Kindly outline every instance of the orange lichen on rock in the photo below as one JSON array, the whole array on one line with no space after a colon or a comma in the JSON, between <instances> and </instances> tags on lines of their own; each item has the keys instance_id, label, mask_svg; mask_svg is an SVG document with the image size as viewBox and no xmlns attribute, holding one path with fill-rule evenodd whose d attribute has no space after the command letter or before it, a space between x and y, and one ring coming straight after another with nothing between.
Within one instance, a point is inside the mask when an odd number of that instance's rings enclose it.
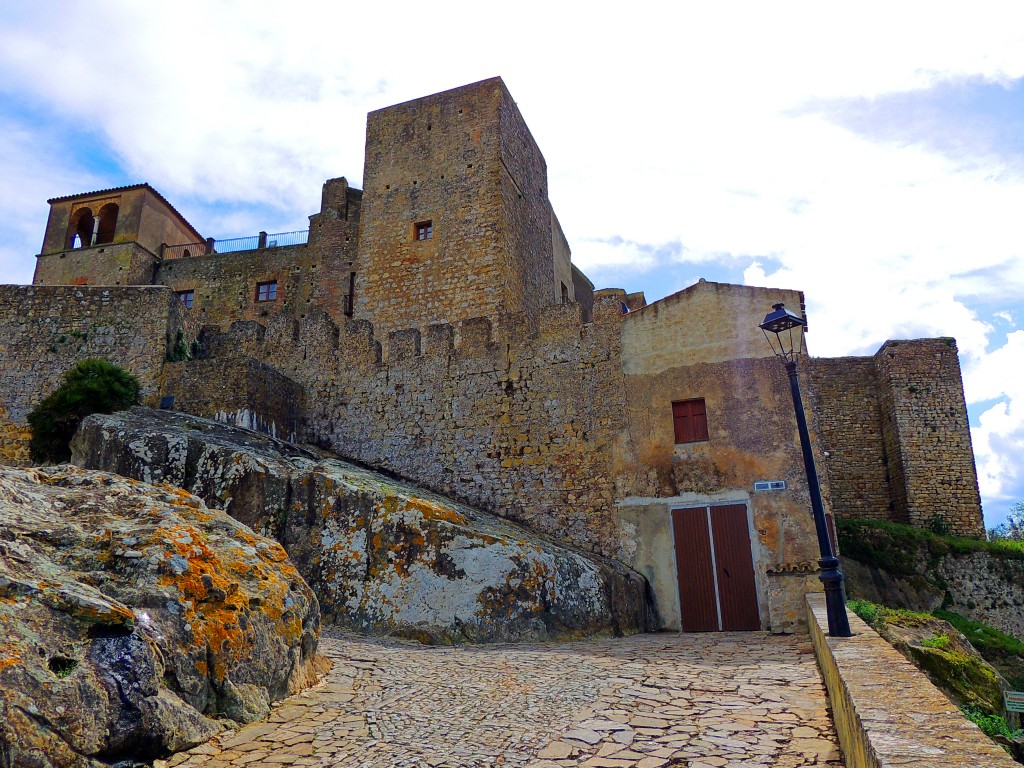
<instances>
[{"instance_id":1,"label":"orange lichen on rock","mask_svg":"<svg viewBox=\"0 0 1024 768\"><path fill-rule=\"evenodd\" d=\"M410 510L418 512L427 520L440 520L463 526L468 522L465 516L449 506L432 502L418 498L406 498L401 500L400 511Z\"/></svg>"}]
</instances>

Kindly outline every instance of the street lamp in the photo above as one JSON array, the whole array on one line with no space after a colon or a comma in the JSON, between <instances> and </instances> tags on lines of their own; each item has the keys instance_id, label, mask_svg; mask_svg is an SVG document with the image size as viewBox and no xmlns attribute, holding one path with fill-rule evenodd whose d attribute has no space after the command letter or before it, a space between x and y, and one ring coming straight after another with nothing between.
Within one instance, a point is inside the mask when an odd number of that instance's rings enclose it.
<instances>
[{"instance_id":1,"label":"street lamp","mask_svg":"<svg viewBox=\"0 0 1024 768\"><path fill-rule=\"evenodd\" d=\"M820 553L819 565L821 569L820 579L824 586L830 636L847 637L852 636L846 611L844 581L839 561L834 552L828 530L802 402L797 373L797 358L803 350L803 327L807 324L801 317L786 309L783 303L777 303L759 326L762 330L773 351L784 363L788 374L801 445ZM798 345L794 338L794 328L800 328Z\"/></svg>"}]
</instances>

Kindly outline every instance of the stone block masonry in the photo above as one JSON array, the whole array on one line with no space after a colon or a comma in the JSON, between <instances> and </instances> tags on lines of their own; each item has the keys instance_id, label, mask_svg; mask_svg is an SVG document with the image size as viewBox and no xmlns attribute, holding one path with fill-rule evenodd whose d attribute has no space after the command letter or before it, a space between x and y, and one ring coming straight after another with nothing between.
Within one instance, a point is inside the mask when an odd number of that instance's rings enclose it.
<instances>
[{"instance_id":1,"label":"stone block masonry","mask_svg":"<svg viewBox=\"0 0 1024 768\"><path fill-rule=\"evenodd\" d=\"M369 113L367 126L365 186L360 225L355 318L372 320L378 338L385 339L391 331L445 322L454 323L480 316L495 318L506 312L521 314L535 326L540 308L562 301L554 283L554 241L562 236L548 199L545 161L501 78L492 79ZM566 277L567 299L574 298L576 285ZM563 272L569 273L567 244L562 252Z\"/></svg>"},{"instance_id":2,"label":"stone block masonry","mask_svg":"<svg viewBox=\"0 0 1024 768\"><path fill-rule=\"evenodd\" d=\"M351 321L339 329L323 312L300 321L275 317L265 330L252 323L236 323L228 334L204 334L202 345L212 357L245 355L270 364L306 389L306 439L361 462L393 472L429 488L474 504L590 551L615 556L621 546L614 511L614 485L610 458L612 446L623 430L623 380L618 355L621 316L617 301L597 305L594 324L582 324L579 304L549 307L541 314L538 331L530 333L524 316L506 316L493 323L486 318L469 319L455 326L443 324L391 333L381 344L369 322Z\"/></svg>"},{"instance_id":3,"label":"stone block masonry","mask_svg":"<svg viewBox=\"0 0 1024 768\"><path fill-rule=\"evenodd\" d=\"M811 378L815 392L815 409L820 422L825 450L831 454L827 464L833 509L839 516L889 519L922 527L940 525L957 535L979 537L985 534L957 348L953 338L889 341L871 358L812 359Z\"/></svg>"},{"instance_id":4,"label":"stone block masonry","mask_svg":"<svg viewBox=\"0 0 1024 768\"><path fill-rule=\"evenodd\" d=\"M305 398L303 389L295 382L264 363L246 357L227 360L199 360L167 363L161 380L160 395L173 397L172 409L261 432L292 442L300 441Z\"/></svg>"},{"instance_id":5,"label":"stone block masonry","mask_svg":"<svg viewBox=\"0 0 1024 768\"><path fill-rule=\"evenodd\" d=\"M1012 768L1019 765L964 717L955 706L911 663L855 615L848 616L854 636L847 639L827 636L827 620L823 595L808 595L807 600L811 638L828 691L839 739L849 768L974 768L981 766Z\"/></svg>"},{"instance_id":6,"label":"stone block masonry","mask_svg":"<svg viewBox=\"0 0 1024 768\"><path fill-rule=\"evenodd\" d=\"M91 288L68 286L6 286L0 286L0 360L4 361L0 375L0 463L26 463L28 433L25 427L28 414L39 401L57 387L63 374L77 361L90 357L104 358L131 371L140 380L144 401L153 403L157 395L159 375L182 322L180 303L171 291L164 287Z\"/></svg>"},{"instance_id":7,"label":"stone block masonry","mask_svg":"<svg viewBox=\"0 0 1024 768\"><path fill-rule=\"evenodd\" d=\"M822 469L827 469L833 512L841 517L876 519L891 519L894 508L891 492L889 467L882 425L875 360L869 357L849 357L845 358L812 358L808 367L810 382L810 398L821 429L824 450L829 453Z\"/></svg>"},{"instance_id":8,"label":"stone block masonry","mask_svg":"<svg viewBox=\"0 0 1024 768\"><path fill-rule=\"evenodd\" d=\"M342 323L350 309L361 193L350 188L343 177L325 182L321 211L312 217L308 244L262 248L257 250L213 254L168 260L157 265L153 282L169 286L176 292L192 291L191 321L197 325L218 325L224 328L237 319L267 320L279 314L302 318L315 308L328 313L336 323ZM273 283L273 293L260 297L257 285Z\"/></svg>"}]
</instances>

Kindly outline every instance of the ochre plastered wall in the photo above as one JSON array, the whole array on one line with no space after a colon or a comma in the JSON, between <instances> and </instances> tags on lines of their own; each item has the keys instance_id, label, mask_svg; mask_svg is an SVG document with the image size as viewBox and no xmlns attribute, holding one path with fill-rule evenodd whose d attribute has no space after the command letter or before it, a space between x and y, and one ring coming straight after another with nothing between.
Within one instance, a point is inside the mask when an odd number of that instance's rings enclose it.
<instances>
[{"instance_id":1,"label":"ochre plastered wall","mask_svg":"<svg viewBox=\"0 0 1024 768\"><path fill-rule=\"evenodd\" d=\"M701 282L679 293L630 313L623 321L621 358L625 385L626 433L616 444L614 455L617 497L623 522L637 529L637 549L626 561L649 577L664 627L680 628L675 560L688 554L673 552L670 509L728 502L746 504L751 518L751 545L763 627L787 632L803 625L803 594L819 588L814 574L818 552L787 374L757 326L779 300L798 310L801 299L799 292ZM707 410L708 440L675 445L671 403L702 397ZM786 480L786 490L753 492L753 484L760 480Z\"/></svg>"},{"instance_id":2,"label":"ochre plastered wall","mask_svg":"<svg viewBox=\"0 0 1024 768\"><path fill-rule=\"evenodd\" d=\"M52 199L47 226L33 281L37 285L150 285L155 283L154 272L161 255L161 246L197 242L202 238L165 200L147 185L129 187ZM111 240L105 243L85 244L77 248L68 248L71 224L80 209L88 208L95 217L108 204L118 205L116 224Z\"/></svg>"}]
</instances>

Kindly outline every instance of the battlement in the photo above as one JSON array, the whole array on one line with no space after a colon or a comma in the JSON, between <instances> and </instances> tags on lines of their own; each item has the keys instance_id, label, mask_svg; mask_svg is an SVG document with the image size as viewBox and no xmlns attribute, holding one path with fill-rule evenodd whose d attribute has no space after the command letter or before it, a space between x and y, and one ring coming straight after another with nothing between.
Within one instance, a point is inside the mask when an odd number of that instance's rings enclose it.
<instances>
[{"instance_id":1,"label":"battlement","mask_svg":"<svg viewBox=\"0 0 1024 768\"><path fill-rule=\"evenodd\" d=\"M280 348L293 344L314 351L318 360L344 360L346 364L358 363L359 368L406 363L417 359L488 358L496 356L520 357L524 348L532 350L541 347L549 350L561 346L578 346L582 340L611 328L616 332L623 317L618 301L610 299L598 300L590 324L583 320L584 308L578 303L544 307L535 323L530 323L523 313L505 313L498 318L480 317L467 318L457 323L433 323L425 329L411 328L386 331L384 339L379 339L373 322L348 318L339 326L330 315L318 309L301 319L279 314L265 322L250 320L233 322L226 331L212 325L203 327L199 335L204 356L225 358L243 355L257 359L276 358Z\"/></svg>"}]
</instances>

